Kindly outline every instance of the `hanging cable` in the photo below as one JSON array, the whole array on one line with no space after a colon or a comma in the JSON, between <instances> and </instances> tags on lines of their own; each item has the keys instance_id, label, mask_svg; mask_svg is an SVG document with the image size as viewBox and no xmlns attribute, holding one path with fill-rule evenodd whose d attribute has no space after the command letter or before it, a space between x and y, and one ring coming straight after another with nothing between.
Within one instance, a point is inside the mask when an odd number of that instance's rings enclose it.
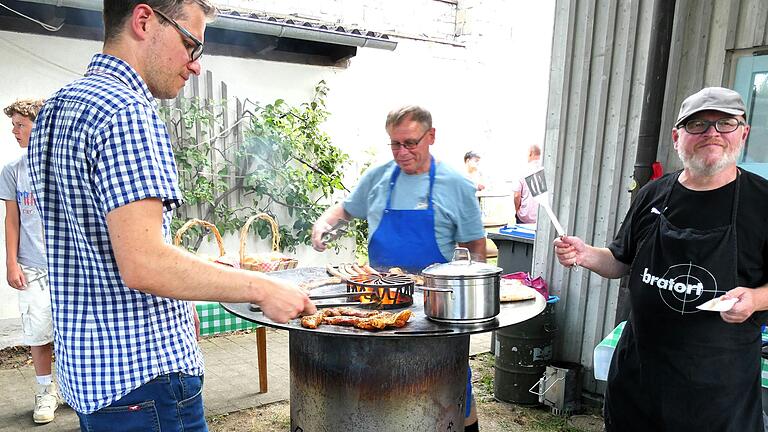
<instances>
[{"instance_id":1,"label":"hanging cable","mask_svg":"<svg viewBox=\"0 0 768 432\"><path fill-rule=\"evenodd\" d=\"M61 24L57 27L52 26L43 22L39 21L20 12L19 12L0 2L0 6L10 11L39 25L46 30L53 32L59 31L63 27L64 23Z\"/></svg>"}]
</instances>

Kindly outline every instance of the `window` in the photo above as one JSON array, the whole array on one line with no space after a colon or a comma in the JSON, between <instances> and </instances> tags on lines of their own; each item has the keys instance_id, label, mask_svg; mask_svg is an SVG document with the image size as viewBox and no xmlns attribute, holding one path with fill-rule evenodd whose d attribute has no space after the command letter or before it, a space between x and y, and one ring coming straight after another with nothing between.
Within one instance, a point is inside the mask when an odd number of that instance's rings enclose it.
<instances>
[{"instance_id":1,"label":"window","mask_svg":"<svg viewBox=\"0 0 768 432\"><path fill-rule=\"evenodd\" d=\"M740 93L745 102L747 119L751 127L750 135L739 158L739 165L768 179L768 55L759 55L765 52L739 58L736 68L736 79L733 88Z\"/></svg>"}]
</instances>

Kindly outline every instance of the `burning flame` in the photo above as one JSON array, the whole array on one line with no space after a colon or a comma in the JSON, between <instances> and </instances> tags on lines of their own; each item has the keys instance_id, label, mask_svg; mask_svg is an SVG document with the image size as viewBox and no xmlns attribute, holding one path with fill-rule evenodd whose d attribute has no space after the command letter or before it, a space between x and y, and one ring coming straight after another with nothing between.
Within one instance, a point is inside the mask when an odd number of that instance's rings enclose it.
<instances>
[{"instance_id":1,"label":"burning flame","mask_svg":"<svg viewBox=\"0 0 768 432\"><path fill-rule=\"evenodd\" d=\"M384 273L385 274L368 275L370 274L353 276L348 282L348 291L358 293L360 293L359 299L360 303L378 303L382 305L389 305L410 304L412 300L409 294L404 292L410 283L411 294L413 287L413 281L409 278L405 278L401 275L392 275Z\"/></svg>"},{"instance_id":2,"label":"burning flame","mask_svg":"<svg viewBox=\"0 0 768 432\"><path fill-rule=\"evenodd\" d=\"M361 295L360 300L361 303L379 302L379 299L381 304L392 304L401 303L397 301L399 297L396 292L394 296L391 295L388 288L378 288L374 289L369 287L365 287L363 292L368 293L373 293L370 295Z\"/></svg>"}]
</instances>

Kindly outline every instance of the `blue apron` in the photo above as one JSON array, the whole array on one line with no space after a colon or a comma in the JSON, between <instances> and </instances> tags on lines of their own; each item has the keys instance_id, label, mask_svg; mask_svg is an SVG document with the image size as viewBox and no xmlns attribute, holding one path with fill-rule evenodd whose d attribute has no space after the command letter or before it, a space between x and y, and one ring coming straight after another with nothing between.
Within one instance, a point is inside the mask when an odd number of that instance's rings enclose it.
<instances>
[{"instance_id":1,"label":"blue apron","mask_svg":"<svg viewBox=\"0 0 768 432\"><path fill-rule=\"evenodd\" d=\"M424 210L404 210L391 208L391 194L400 173L400 167L396 166L391 176L386 204L381 221L371 238L368 245L369 259L372 267L385 270L391 267L399 267L411 273L418 273L430 264L447 262L440 250L435 236L434 211L432 193L435 177L435 160L431 158L429 177L428 209Z\"/></svg>"},{"instance_id":2,"label":"blue apron","mask_svg":"<svg viewBox=\"0 0 768 432\"><path fill-rule=\"evenodd\" d=\"M396 210L391 208L391 194L400 173L400 167L396 166L391 176L385 209L379 225L369 241L368 251L371 267L384 270L397 266L410 273L418 273L430 264L447 262L438 246L435 234L434 211L432 196L436 170L434 158L431 158L429 177L428 208L424 210ZM469 417L471 406L472 397L471 376L471 369L468 369L468 376L465 406L465 417Z\"/></svg>"}]
</instances>

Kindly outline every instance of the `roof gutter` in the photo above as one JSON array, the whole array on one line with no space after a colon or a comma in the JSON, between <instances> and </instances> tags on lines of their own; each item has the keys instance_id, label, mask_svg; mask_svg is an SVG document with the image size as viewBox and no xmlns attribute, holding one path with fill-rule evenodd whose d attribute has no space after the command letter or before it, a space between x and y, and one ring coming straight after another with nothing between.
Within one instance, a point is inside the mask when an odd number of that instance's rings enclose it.
<instances>
[{"instance_id":1,"label":"roof gutter","mask_svg":"<svg viewBox=\"0 0 768 432\"><path fill-rule=\"evenodd\" d=\"M259 18L241 17L230 15L220 15L209 25L213 27L247 33L253 33L281 37L343 45L381 49L392 51L396 48L397 42L378 37L337 32L332 30L271 21Z\"/></svg>"},{"instance_id":2,"label":"roof gutter","mask_svg":"<svg viewBox=\"0 0 768 432\"><path fill-rule=\"evenodd\" d=\"M397 42L384 38L367 35L344 33L326 29L278 22L263 19L230 15L219 15L209 26L215 28L225 29L234 31L313 41L340 45L382 49L392 51L397 47ZM28 2L102 12L103 8L103 0L22 0Z\"/></svg>"}]
</instances>

